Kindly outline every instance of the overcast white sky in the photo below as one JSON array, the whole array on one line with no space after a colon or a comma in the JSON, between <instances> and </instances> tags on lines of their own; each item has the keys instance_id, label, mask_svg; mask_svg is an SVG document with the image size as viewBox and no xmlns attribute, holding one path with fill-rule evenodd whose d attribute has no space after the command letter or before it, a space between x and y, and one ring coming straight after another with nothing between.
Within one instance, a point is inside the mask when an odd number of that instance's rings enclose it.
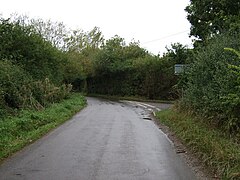
<instances>
[{"instance_id":1,"label":"overcast white sky","mask_svg":"<svg viewBox=\"0 0 240 180\"><path fill-rule=\"evenodd\" d=\"M155 54L162 53L165 51L165 46L170 46L170 43L179 42L185 45L190 45L192 40L188 37L190 29L190 25L186 18L186 13L183 9L189 4L189 0L1 0L0 13L4 17L8 17L13 13L24 14L32 18L52 19L50 20L62 22L68 27L74 29L79 28L89 32L94 26L98 26L107 40L117 34L128 42L132 40L132 39L139 40L142 47Z\"/></svg>"}]
</instances>

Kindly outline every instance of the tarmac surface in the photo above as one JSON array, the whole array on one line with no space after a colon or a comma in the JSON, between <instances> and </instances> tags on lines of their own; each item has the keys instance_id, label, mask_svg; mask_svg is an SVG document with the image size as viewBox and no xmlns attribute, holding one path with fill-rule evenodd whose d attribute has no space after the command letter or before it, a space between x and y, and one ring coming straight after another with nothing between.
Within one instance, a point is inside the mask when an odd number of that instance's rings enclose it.
<instances>
[{"instance_id":1,"label":"tarmac surface","mask_svg":"<svg viewBox=\"0 0 240 180\"><path fill-rule=\"evenodd\" d=\"M76 115L70 120L34 143L26 147L4 162L0 167L0 179L3 180L98 180L192 180L196 179L192 170L175 150L172 143L162 131L151 120L150 112L170 107L167 105L160 105L156 106L143 103L128 101L117 102L92 98L88 98L88 106Z\"/></svg>"}]
</instances>

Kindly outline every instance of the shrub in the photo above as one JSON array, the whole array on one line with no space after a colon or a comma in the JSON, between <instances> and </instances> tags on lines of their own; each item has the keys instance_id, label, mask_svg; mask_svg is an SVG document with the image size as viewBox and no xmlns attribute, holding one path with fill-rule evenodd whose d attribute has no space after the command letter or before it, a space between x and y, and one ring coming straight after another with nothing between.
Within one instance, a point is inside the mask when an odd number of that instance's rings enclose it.
<instances>
[{"instance_id":1,"label":"shrub","mask_svg":"<svg viewBox=\"0 0 240 180\"><path fill-rule=\"evenodd\" d=\"M234 83L234 88L230 90L228 94L225 96L221 97L222 103L228 115L229 114L230 116L230 120L227 125L228 125L228 129L232 130L230 131L235 131L239 130L240 126L240 113L239 115L240 109L240 66L238 65L239 66L229 64L228 67L230 69L230 73L233 74L234 78L232 80L233 85ZM235 53L238 57L238 59L237 59L240 63L240 52L230 48L226 48L224 49Z\"/></svg>"},{"instance_id":2,"label":"shrub","mask_svg":"<svg viewBox=\"0 0 240 180\"><path fill-rule=\"evenodd\" d=\"M207 46L200 49L194 56L194 61L186 74L187 78L187 81L185 81L184 95L182 101L181 100L182 107L193 110L198 113L206 117L207 120L211 119L216 123L229 130L234 126L236 126L236 123L231 123L234 122L239 121L239 113L234 109L238 107L239 109L239 101L236 105L236 97L230 94L237 94L236 83L237 75L233 73L228 67L228 64L239 65L240 62L237 58L237 56L230 52L224 51L224 48L227 47L238 49L240 48L240 34L231 35L223 35L211 40Z\"/></svg>"},{"instance_id":3,"label":"shrub","mask_svg":"<svg viewBox=\"0 0 240 180\"><path fill-rule=\"evenodd\" d=\"M64 66L66 66L64 53L55 47L50 42L43 38L41 34L35 30L35 28L27 23L24 19L20 21L7 19L0 19L0 97L0 117L16 110L31 108L37 109L41 109L51 103L58 102L68 96L71 89L71 85L62 84L64 76Z\"/></svg>"},{"instance_id":4,"label":"shrub","mask_svg":"<svg viewBox=\"0 0 240 180\"><path fill-rule=\"evenodd\" d=\"M44 81L37 81L33 83L32 92L33 90L33 95L36 99L42 106L46 106L51 103L58 102L61 100L66 98L69 94L72 88L72 87L70 84L66 85L64 84L59 87L56 86L52 83L50 81L47 77Z\"/></svg>"},{"instance_id":5,"label":"shrub","mask_svg":"<svg viewBox=\"0 0 240 180\"><path fill-rule=\"evenodd\" d=\"M0 61L0 108L0 118L15 109L24 109L28 108L41 109L51 103L58 102L68 97L72 88L71 84L67 85L64 84L58 87L56 86L47 78L43 81L34 81L23 69L18 66L13 64L9 61Z\"/></svg>"},{"instance_id":6,"label":"shrub","mask_svg":"<svg viewBox=\"0 0 240 180\"><path fill-rule=\"evenodd\" d=\"M23 108L27 106L29 100L29 96L30 92L29 93L29 88L26 86L32 82L31 76L30 78L23 69L16 65L14 65L9 61L0 61L0 68L1 66L0 73L0 91L1 89L0 96L0 101L1 108L6 109L6 107L15 108Z\"/></svg>"},{"instance_id":7,"label":"shrub","mask_svg":"<svg viewBox=\"0 0 240 180\"><path fill-rule=\"evenodd\" d=\"M11 60L12 64L19 65L35 79L42 80L47 76L52 82L60 84L63 79L62 60L63 62L63 53L55 47L52 46L50 42L46 41L33 27L24 22L12 22L8 19L6 20L0 19L0 60L4 59Z\"/></svg>"}]
</instances>

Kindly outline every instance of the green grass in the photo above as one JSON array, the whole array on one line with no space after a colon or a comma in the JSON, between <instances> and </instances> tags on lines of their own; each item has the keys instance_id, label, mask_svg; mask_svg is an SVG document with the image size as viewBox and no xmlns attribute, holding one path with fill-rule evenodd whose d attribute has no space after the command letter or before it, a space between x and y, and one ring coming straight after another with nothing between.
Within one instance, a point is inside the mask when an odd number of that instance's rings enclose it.
<instances>
[{"instance_id":1,"label":"green grass","mask_svg":"<svg viewBox=\"0 0 240 180\"><path fill-rule=\"evenodd\" d=\"M205 124L200 117L193 117L185 113L174 111L176 110L168 109L170 110L159 111L156 115L160 122L161 123L167 126L175 133L177 137L181 139L198 158L209 168L213 170L213 173L215 173L222 179L240 179L240 145L235 142L231 139L223 132L210 126Z\"/></svg>"},{"instance_id":2,"label":"green grass","mask_svg":"<svg viewBox=\"0 0 240 180\"><path fill-rule=\"evenodd\" d=\"M79 94L75 93L70 96L70 98L63 101L59 103L53 104L41 111L27 110L22 111L17 117L10 117L0 120L0 162L5 158L29 144L33 142L48 132L52 129L63 123L67 120L71 118L74 114L82 109L86 105L86 101L84 97Z\"/></svg>"},{"instance_id":3,"label":"green grass","mask_svg":"<svg viewBox=\"0 0 240 180\"><path fill-rule=\"evenodd\" d=\"M154 100L148 99L144 97L134 96L122 96L110 95L94 94L88 94L88 96L92 97L96 97L100 98L107 99L115 101L122 100L137 101L146 102L161 103L168 103L173 104L174 102L175 101L165 100Z\"/></svg>"}]
</instances>

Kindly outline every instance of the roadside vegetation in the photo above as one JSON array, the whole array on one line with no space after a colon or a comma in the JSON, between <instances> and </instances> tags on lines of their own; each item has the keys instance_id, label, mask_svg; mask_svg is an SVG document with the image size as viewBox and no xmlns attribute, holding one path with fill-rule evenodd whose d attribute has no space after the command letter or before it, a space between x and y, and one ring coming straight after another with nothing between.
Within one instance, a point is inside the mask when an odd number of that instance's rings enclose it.
<instances>
[{"instance_id":1,"label":"roadside vegetation","mask_svg":"<svg viewBox=\"0 0 240 180\"><path fill-rule=\"evenodd\" d=\"M212 126L210 123L206 123L206 118L197 116L185 112L181 112L175 109L169 109L156 113L156 116L159 120L159 122L169 127L172 132L174 132L177 137L181 139L182 143L186 145L189 150L197 157L212 174L212 177L223 179L238 179L240 176L239 168L240 170L240 150L239 145L236 138L229 137L229 134L222 130Z\"/></svg>"},{"instance_id":2,"label":"roadside vegetation","mask_svg":"<svg viewBox=\"0 0 240 180\"><path fill-rule=\"evenodd\" d=\"M40 111L30 110L24 110L18 113L18 115L13 117L6 117L0 120L0 161L7 157L18 150L19 150L26 145L33 142L54 128L71 118L75 114L81 110L86 104L85 97L78 93L73 93L75 94L71 94L69 98L58 103L53 104Z\"/></svg>"},{"instance_id":3,"label":"roadside vegetation","mask_svg":"<svg viewBox=\"0 0 240 180\"><path fill-rule=\"evenodd\" d=\"M218 1L209 3L208 1L190 1L190 5L186 7L188 18L191 24L191 35L195 37L194 47L192 57L192 61L185 69L184 73L179 75L179 80L177 84L177 89L181 90L181 97L175 104L175 108L157 113L160 122L166 125L188 146L191 151L195 153L208 169L211 169L216 176L221 179L240 179L240 88L240 21L239 2L231 0L232 1Z\"/></svg>"},{"instance_id":4,"label":"roadside vegetation","mask_svg":"<svg viewBox=\"0 0 240 180\"><path fill-rule=\"evenodd\" d=\"M239 10L240 6L239 2L232 1L217 3L213 3L208 6L206 6L207 1L191 1L190 5L185 9L188 13L188 19L192 25L191 30L191 34L197 38L194 44L194 52L192 58L193 61L188 66L185 72L180 77L181 81L178 85L183 89L182 96L178 104L179 111L187 112L191 112L196 115L202 116L206 124L210 123L216 127L228 133L230 137L237 137L239 144L240 122L240 96L239 92L240 82L240 73L239 69L240 65L240 57L239 53L240 49L240 12Z\"/></svg>"},{"instance_id":5,"label":"roadside vegetation","mask_svg":"<svg viewBox=\"0 0 240 180\"><path fill-rule=\"evenodd\" d=\"M190 111L205 118L205 121L213 123L216 127L223 128L224 131L228 131L230 135L238 134L240 130L240 97L239 90L240 84L239 77L240 57L236 54L240 47L240 33L237 34L225 34L211 39L206 46L202 47L193 57L194 61L182 76L182 84L178 84L183 87L183 96L178 105L180 110L185 111Z\"/></svg>"},{"instance_id":6,"label":"roadside vegetation","mask_svg":"<svg viewBox=\"0 0 240 180\"><path fill-rule=\"evenodd\" d=\"M21 16L14 16L8 19L0 18L0 161L43 135L52 129L70 118L84 107L86 103L85 99L81 94L73 93L71 84L72 73L79 78L85 76L83 68L78 69L76 73L75 62L74 57L68 53L66 45L64 42L65 35L65 28L62 23L45 22L41 20L36 20ZM70 40L66 40L69 49L71 44Z\"/></svg>"}]
</instances>

